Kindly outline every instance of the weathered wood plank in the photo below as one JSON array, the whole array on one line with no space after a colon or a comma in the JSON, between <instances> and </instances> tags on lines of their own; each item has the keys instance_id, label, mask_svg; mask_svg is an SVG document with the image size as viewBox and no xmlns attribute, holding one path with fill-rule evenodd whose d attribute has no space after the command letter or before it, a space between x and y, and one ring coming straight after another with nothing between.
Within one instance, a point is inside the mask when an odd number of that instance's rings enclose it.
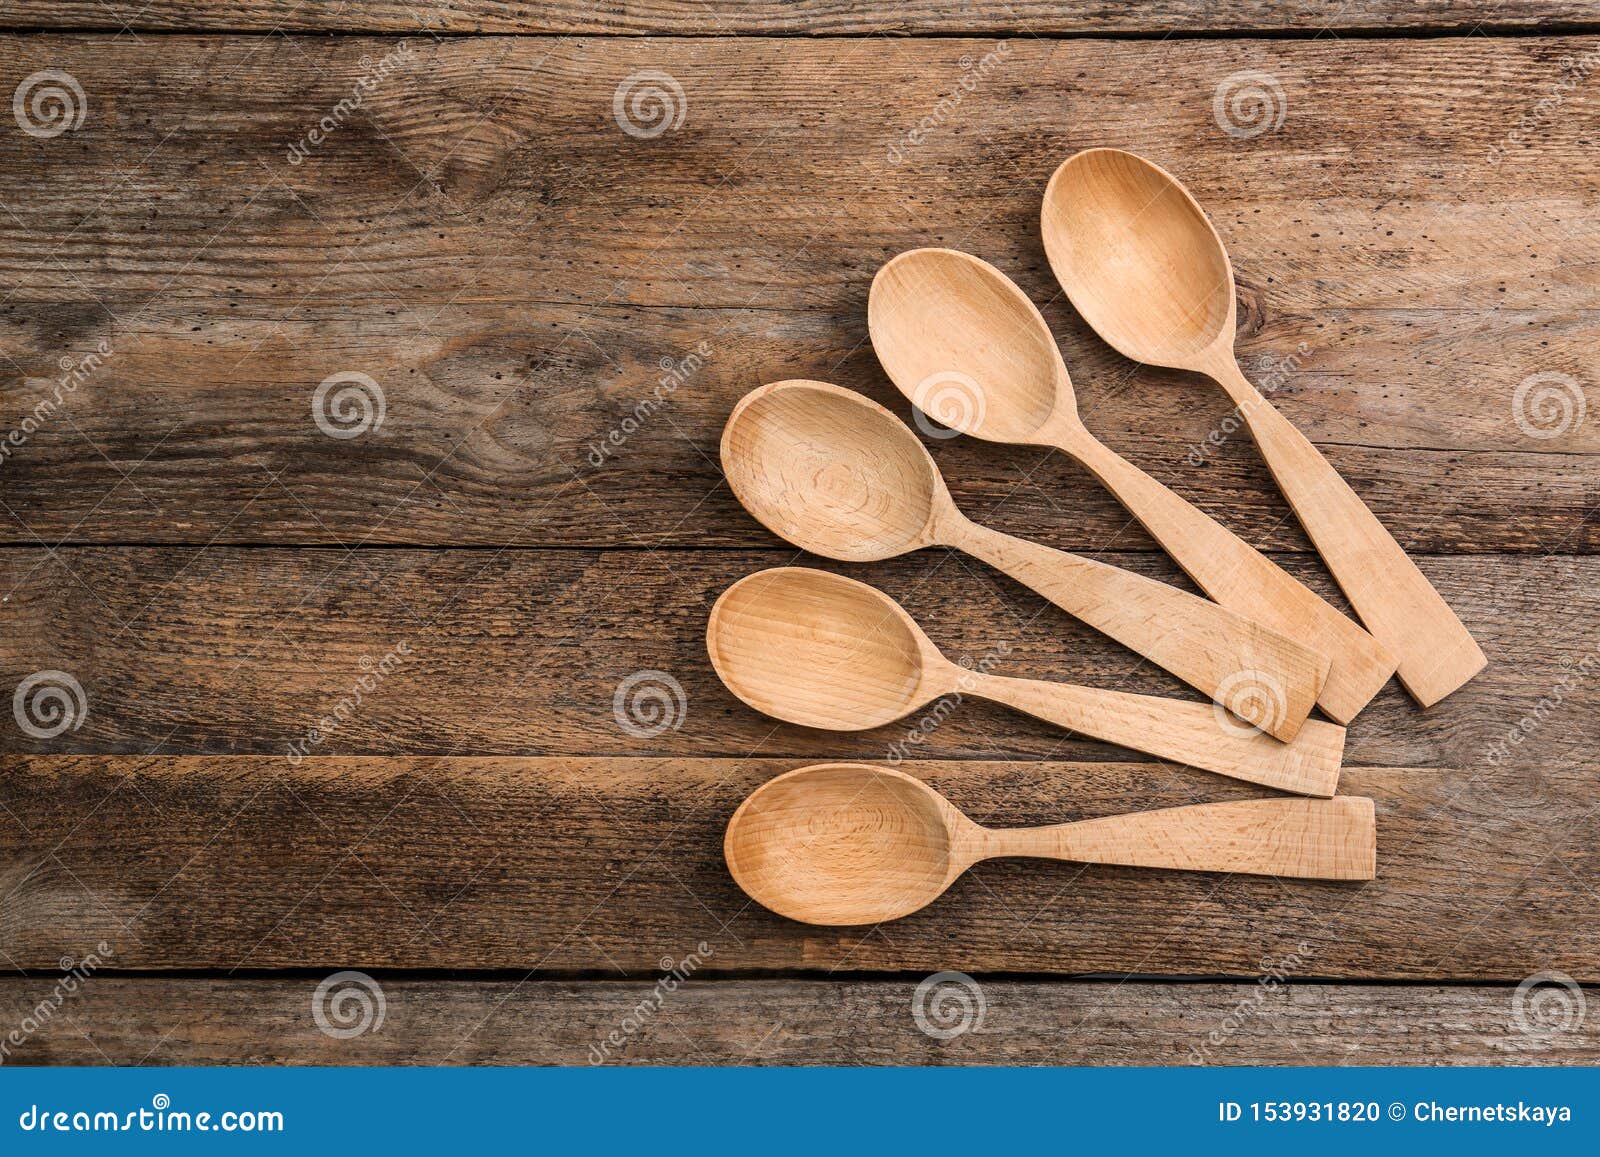
<instances>
[{"instance_id":1,"label":"weathered wood plank","mask_svg":"<svg viewBox=\"0 0 1600 1157\"><path fill-rule=\"evenodd\" d=\"M451 306L440 312L390 309L272 322L160 309L131 331L106 320L68 338L57 305L0 309L0 330L14 370L33 386L0 394L0 428L20 429L61 380L63 348L112 349L1 466L0 541L340 542L558 545L767 546L773 541L722 486L717 452L722 424L738 397L758 383L799 375L825 377L874 396L909 420L912 411L885 380L867 343L863 316L753 310ZM1263 379L1285 353L1297 360L1276 395L1285 413L1311 435L1407 547L1419 553L1590 552L1600 545L1600 421L1578 421L1556 439L1530 438L1514 420L1517 384L1538 366L1583 366L1596 332L1592 314L1378 310L1270 318L1251 341L1250 363ZM1063 334L1085 422L1117 449L1265 549L1310 549L1247 435L1229 426L1229 402L1214 386L1181 374L1129 370L1102 342L1068 333L1076 322L1061 299L1046 311ZM1149 550L1154 544L1092 477L1061 455L957 439L930 444L962 507L1077 549ZM327 437L314 420L313 393L327 375L351 368L370 375L386 402L378 430L355 440Z\"/></svg>"},{"instance_id":2,"label":"weathered wood plank","mask_svg":"<svg viewBox=\"0 0 1600 1157\"><path fill-rule=\"evenodd\" d=\"M160 757L7 757L1 762L0 947L15 968L47 969L92 951L116 968L502 968L652 972L660 960L698 953L704 972L769 969L1255 975L1266 961L1299 957L1292 970L1303 977L1510 980L1553 969L1590 983L1600 977L1600 907L1592 768L1543 768L1536 785L1511 768L1349 769L1344 790L1376 798L1379 824L1379 878L1358 885L1008 861L982 864L924 912L865 932L795 925L746 901L721 862L721 830L740 799L771 775L805 761L312 757L291 768L280 758ZM1254 794L1247 788L1141 764L907 763L983 823L1037 823Z\"/></svg>"},{"instance_id":3,"label":"weathered wood plank","mask_svg":"<svg viewBox=\"0 0 1600 1157\"><path fill-rule=\"evenodd\" d=\"M341 1040L319 1030L312 1014L321 977L273 979L91 978L6 1058L12 1063L66 1065L630 1064L1029 1065L1583 1065L1600 1063L1600 1018L1579 1011L1579 994L1545 993L1545 999L1565 999L1572 1015L1542 1026L1525 1011L1519 1024L1515 991L1505 987L1384 986L978 980L967 1030L942 1040L920 1030L914 1014L918 976L897 980L843 981L690 979L658 999L654 983L375 979L382 995L382 1020L374 994L368 1030ZM21 1024L54 994L51 976L0 980L0 1019ZM929 1021L936 1029L960 1026L962 1007L953 1003L949 1023Z\"/></svg>"},{"instance_id":4,"label":"weathered wood plank","mask_svg":"<svg viewBox=\"0 0 1600 1157\"><path fill-rule=\"evenodd\" d=\"M815 731L774 721L742 705L715 678L705 652L704 632L711 603L734 580L766 566L821 562L795 552L361 551L215 548L0 551L0 688L7 692L37 670L69 672L84 689L89 709L77 728L40 740L5 722L0 750L48 752L202 752L282 754L359 685L371 666L404 643L410 651L318 749L331 754L449 753L729 756L760 754L884 758L918 720L857 735ZM1349 731L1347 761L1390 766L1477 766L1514 725L1554 695L1560 704L1551 721L1507 757L1519 768L1593 762L1600 691L1589 673L1600 649L1600 559L1517 557L1421 560L1421 564L1486 649L1489 669L1448 700L1423 713L1392 682ZM824 565L881 586L911 611L950 656L993 657L992 670L1186 698L1196 694L982 565L942 551L876 565ZM1126 758L1112 747L1079 739L998 707L967 701L915 749L931 757ZM613 703L618 685L638 671L663 671L681 686L686 707L674 729L639 737L620 727ZM1111 555L1107 559L1173 582L1182 579L1163 556ZM1298 556L1285 563L1331 597L1331 583ZM1193 773L1197 790L1208 790L1217 777Z\"/></svg>"},{"instance_id":5,"label":"weathered wood plank","mask_svg":"<svg viewBox=\"0 0 1600 1157\"><path fill-rule=\"evenodd\" d=\"M220 37L117 38L43 34L0 41L7 75L59 68L78 80L88 112L78 130L43 140L21 132L0 138L0 171L29 178L8 184L0 271L15 301L75 303L62 324L90 325L145 304L206 303L275 319L297 306L437 308L451 301L856 309L881 261L912 244L961 243L1017 272L1031 293L1053 297L1037 234L1038 201L1051 170L1076 148L1115 142L1175 167L1213 213L1245 281L1274 313L1381 308L1592 310L1594 301L1594 105L1584 94L1595 38L1117 43L964 40L520 39L414 40ZM618 125L612 97L642 70L667 72L682 90L682 123L643 140ZM1243 69L1271 75L1284 123L1255 137L1230 136L1214 111L1217 87ZM297 165L290 152L327 115L337 122Z\"/></svg>"},{"instance_id":6,"label":"weathered wood plank","mask_svg":"<svg viewBox=\"0 0 1600 1157\"><path fill-rule=\"evenodd\" d=\"M83 86L88 112L81 129L51 138L0 136L0 174L12 174L0 223L1 324L23 389L5 391L4 424L17 429L73 367L85 378L6 461L4 540L467 543L756 545L766 541L715 488L715 436L735 397L760 381L798 374L831 377L886 397L861 320L870 273L891 253L916 244L960 244L999 262L1049 309L1098 432L1268 546L1304 548L1246 438L1235 436L1201 469L1184 460L1228 412L1214 388L1126 365L1089 334L1056 293L1037 242L1037 199L1054 164L1080 146L1116 141L1175 165L1214 212L1240 270L1247 356L1260 376L1293 355L1280 400L1415 551L1594 549L1596 424L1572 419L1553 438L1532 437L1514 420L1518 386L1535 373L1554 373L1571 406L1588 393L1600 236L1592 106L1579 85L1594 39L1110 44L963 41L419 40L299 165L285 153L396 49L392 40L41 36L0 40L7 74L64 68ZM1085 546L1147 545L1076 468L1024 452L955 442L939 449L968 502L1015 505ZM669 71L686 93L684 125L650 140L626 135L612 114L618 83L645 68ZM312 393L331 373L367 373L386 394L383 425L352 441L326 437L312 420ZM1214 118L1214 89L1244 67L1273 74L1285 96L1282 128L1247 140L1229 136ZM590 451L658 393L665 358L679 364L705 341L711 355L601 470ZM941 108L919 147L906 134Z\"/></svg>"},{"instance_id":7,"label":"weathered wood plank","mask_svg":"<svg viewBox=\"0 0 1600 1157\"><path fill-rule=\"evenodd\" d=\"M7 75L51 67L72 73L86 95L82 127L49 139L10 133L0 143L0 169L29 175L7 188L0 270L16 301L76 302L84 320L153 300L257 307L439 307L450 301L854 309L879 263L906 246L959 242L1017 272L1034 296L1053 297L1038 239L1038 199L1053 168L1074 149L1113 141L1176 167L1218 220L1243 279L1284 315L1315 309L1593 309L1599 226L1585 217L1595 200L1594 113L1581 82L1597 45L1594 37L1286 42L1095 43L973 40L555 40L511 38L402 42L393 38L164 37L161 42L43 34L0 41ZM643 69L667 72L682 90L682 124L645 140L624 131L612 109L618 87ZM1217 87L1244 69L1272 76L1283 125L1247 139L1229 135L1213 110ZM338 122L299 164L290 152L327 115Z\"/></svg>"},{"instance_id":8,"label":"weathered wood plank","mask_svg":"<svg viewBox=\"0 0 1600 1157\"><path fill-rule=\"evenodd\" d=\"M1281 3L1257 0L1221 5L1191 0L1164 0L1136 5L1111 5L1084 0L1013 0L976 3L935 0L762 0L747 2L680 0L453 0L448 5L421 0L361 0L357 3L284 5L280 0L152 0L8 0L0 6L0 27L68 27L145 30L340 31L626 35L661 33L795 35L857 35L869 33L988 33L1012 31L1037 35L1398 29L1473 30L1594 23L1593 5L1565 0L1351 0L1336 7L1304 0Z\"/></svg>"}]
</instances>

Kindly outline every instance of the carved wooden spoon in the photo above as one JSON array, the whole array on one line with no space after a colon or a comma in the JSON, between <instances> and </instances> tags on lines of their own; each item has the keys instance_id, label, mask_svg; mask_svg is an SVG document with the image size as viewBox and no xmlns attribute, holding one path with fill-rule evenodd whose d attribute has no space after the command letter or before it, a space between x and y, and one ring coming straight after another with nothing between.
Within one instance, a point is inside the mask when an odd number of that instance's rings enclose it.
<instances>
[{"instance_id":1,"label":"carved wooden spoon","mask_svg":"<svg viewBox=\"0 0 1600 1157\"><path fill-rule=\"evenodd\" d=\"M969 435L992 441L1056 447L1079 461L1105 484L1202 589L1219 603L1304 644L1333 661L1317 702L1336 721L1348 724L1395 672L1396 661L1372 636L1227 529L1095 439L1079 420L1069 374L1045 320L1026 295L999 270L968 254L946 249L919 249L899 255L877 272L869 299L869 327L877 355L899 390L933 419Z\"/></svg>"},{"instance_id":2,"label":"carved wooden spoon","mask_svg":"<svg viewBox=\"0 0 1600 1157\"><path fill-rule=\"evenodd\" d=\"M745 577L723 593L712 609L706 638L712 664L727 688L756 710L801 725L840 731L866 730L888 724L941 697L973 694L1091 737L1244 780L1309 795L1331 796L1337 783L1345 729L1322 721L1307 721L1294 741L1286 744L1233 722L1211 705L1058 683L996 676L946 659L899 604L877 589L851 579L808 568L774 568Z\"/></svg>"},{"instance_id":3,"label":"carved wooden spoon","mask_svg":"<svg viewBox=\"0 0 1600 1157\"><path fill-rule=\"evenodd\" d=\"M734 494L759 521L798 546L843 561L883 560L926 546L943 545L963 550L1004 571L1067 611L1197 688L1249 722L1286 741L1296 736L1326 676L1328 660L1310 649L1232 611L1178 589L1119 568L999 533L971 522L957 510L932 459L914 433L885 408L859 394L822 382L788 381L760 387L741 400L730 417L722 438L722 463Z\"/></svg>"},{"instance_id":4,"label":"carved wooden spoon","mask_svg":"<svg viewBox=\"0 0 1600 1157\"><path fill-rule=\"evenodd\" d=\"M1166 171L1128 152L1096 148L1076 155L1060 166L1049 183L1042 211L1043 240L1051 265L1076 309L1110 345L1136 361L1205 373L1222 385L1237 407L1283 493L1365 625L1398 659L1399 680L1419 703L1427 707L1460 687L1486 665L1484 654L1446 603L1368 508L1314 446L1241 375L1234 352L1236 301L1232 267L1219 236L1186 188Z\"/></svg>"},{"instance_id":5,"label":"carved wooden spoon","mask_svg":"<svg viewBox=\"0 0 1600 1157\"><path fill-rule=\"evenodd\" d=\"M801 768L776 777L753 792L736 811L726 830L724 852L732 876L750 897L780 915L806 923L830 925L874 924L903 917L934 901L972 864L994 857L1033 857L1090 863L1337 880L1368 880L1375 876L1375 826L1372 800L1354 796L1323 800L1269 799L1194 805L1034 828L990 829L974 823L932 787L902 772L859 764L837 763Z\"/></svg>"}]
</instances>

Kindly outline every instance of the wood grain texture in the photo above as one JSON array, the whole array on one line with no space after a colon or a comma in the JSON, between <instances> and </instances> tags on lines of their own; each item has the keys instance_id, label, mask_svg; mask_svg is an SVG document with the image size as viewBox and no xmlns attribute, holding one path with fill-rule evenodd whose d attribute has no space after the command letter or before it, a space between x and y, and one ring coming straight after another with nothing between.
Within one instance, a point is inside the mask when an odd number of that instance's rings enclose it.
<instances>
[{"instance_id":1,"label":"wood grain texture","mask_svg":"<svg viewBox=\"0 0 1600 1157\"><path fill-rule=\"evenodd\" d=\"M941 40L863 41L424 39L300 165L286 154L398 41L41 35L0 41L7 74L65 68L84 86L89 112L81 129L49 140L8 133L0 143L9 214L0 215L1 328L17 379L54 381L104 339L112 353L5 465L6 540L459 543L757 545L767 541L716 487L715 436L736 398L759 382L805 373L894 398L864 343L867 283L886 257L919 244L960 244L1017 278L1061 338L1089 430L1262 547L1306 548L1243 432L1208 448L1228 403L1181 374L1134 369L1095 339L1057 296L1038 241L1038 202L1053 166L1079 146L1116 141L1172 165L1211 209L1240 270L1246 371L1259 381L1295 358L1274 397L1413 552L1594 549L1596 422L1534 439L1513 420L1516 388L1533 373L1563 373L1589 393L1600 224L1589 148L1596 110L1584 87L1564 88L1593 39L1088 44ZM954 440L937 448L960 502L1011 509L1092 548L1150 543L1085 473L1056 456ZM344 442L323 436L311 420L311 391L336 371L369 373L387 393L387 418L377 433ZM677 77L689 107L682 127L647 141L625 135L611 114L618 83L651 67ZM1214 89L1242 69L1271 72L1285 93L1283 127L1246 141L1227 136L1213 118ZM663 379L704 341L711 356L659 405ZM596 469L589 457L643 405L650 417ZM924 132L919 125L988 58L981 84ZM37 402L28 390L5 390L4 424L18 426ZM1556 116L1530 113L1550 92L1567 93Z\"/></svg>"},{"instance_id":2,"label":"wood grain texture","mask_svg":"<svg viewBox=\"0 0 1600 1157\"><path fill-rule=\"evenodd\" d=\"M1052 300L1038 229L1039 202L1052 169L1085 144L1111 141L1172 167L1211 210L1245 283L1278 315L1315 309L1592 310L1594 273L1578 264L1600 227L1581 216L1596 195L1585 150L1596 112L1573 80L1598 42L1592 37L1394 41L1099 43L970 40L478 39L414 43L382 38L123 37L46 35L6 38L0 58L9 74L56 66L82 85L88 112L79 130L46 140L7 133L0 160L33 176L10 191L4 273L17 301L104 302L114 310L156 299L280 316L289 305L396 308L476 303L859 309L873 271L893 253L945 237L1002 268L1039 301ZM1228 135L1214 117L1215 88L1242 68L1272 73L1283 92L1283 126L1245 141ZM612 113L617 87L645 68L669 72L684 91L682 124L648 140L627 134ZM389 68L298 165L290 151L389 57ZM1522 116L1564 81L1574 94L1530 129ZM921 126L953 89L961 100Z\"/></svg>"},{"instance_id":3,"label":"wood grain texture","mask_svg":"<svg viewBox=\"0 0 1600 1157\"><path fill-rule=\"evenodd\" d=\"M0 27L74 27L141 30L342 31L620 35L667 33L742 35L831 35L1017 32L1036 35L1215 32L1426 29L1467 31L1594 23L1593 6L1568 0L1356 0L1333 7L1305 0L1283 3L1255 0L1221 6L1194 0L1163 0L1131 6L1080 0L1015 0L973 3L958 0L758 0L751 2L679 0L452 0L447 4L401 0L380 0L289 6L269 0L152 0L8 0L0 6Z\"/></svg>"},{"instance_id":4,"label":"wood grain texture","mask_svg":"<svg viewBox=\"0 0 1600 1157\"><path fill-rule=\"evenodd\" d=\"M936 758L1127 758L971 696L865 733L822 732L782 723L743 706L715 677L704 646L709 611L722 590L756 570L797 561L792 552L363 551L212 548L13 550L0 551L0 687L8 691L33 672L58 669L75 676L90 704L78 729L36 740L6 721L0 750L52 753L149 751L282 754L347 697L382 659L404 643L411 649L349 719L330 731L316 750L332 754L447 753L740 756L754 753L874 760L898 751ZM1347 733L1346 763L1476 768L1524 717L1545 721L1502 757L1515 767L1593 764L1600 691L1592 674L1600 644L1600 559L1517 557L1422 560L1422 565L1488 649L1492 666L1459 695L1421 712L1391 683ZM932 550L881 564L847 566L805 557L808 564L872 582L913 614L947 656L1014 675L1199 701L1192 691L992 571ZM642 670L664 672L683 689L683 707L657 735L624 732L613 710L619 685ZM1171 581L1182 581L1174 566L1157 556L1123 555L1110 560ZM1283 562L1326 596L1334 592L1307 559ZM1222 784L1217 777L1195 772L1197 791Z\"/></svg>"},{"instance_id":5,"label":"wood grain texture","mask_svg":"<svg viewBox=\"0 0 1600 1157\"><path fill-rule=\"evenodd\" d=\"M922 1033L912 1016L918 976L892 980L688 980L656 1005L655 984L645 980L553 981L421 980L381 976L386 1012L378 1028L342 1041L318 1031L310 1012L319 976L266 979L107 978L93 979L13 1055L13 1063L93 1065L608 1064L1055 1065L1591 1065L1600 1063L1600 1028L1592 1011L1565 1031L1521 1032L1512 1019L1513 989L1500 987L1223 984L1066 983L981 980L985 1013L970 1031L944 1041ZM49 974L0 980L0 1019L17 1024L52 990ZM606 1039L643 1006L647 1013L620 1049Z\"/></svg>"},{"instance_id":6,"label":"wood grain texture","mask_svg":"<svg viewBox=\"0 0 1600 1157\"><path fill-rule=\"evenodd\" d=\"M67 401L68 422L48 422L4 463L0 539L13 543L101 541L764 547L777 541L743 511L722 482L716 445L731 408L747 389L805 368L862 391L907 419L911 412L875 367L861 318L757 311L615 310L486 306L376 315L358 310L285 325L167 312L146 331L117 338L117 351ZM1523 367L1578 366L1593 326L1580 314L1557 319L1392 312L1270 322L1263 372L1302 341L1319 343L1275 401L1313 440L1414 553L1591 552L1600 547L1600 449L1592 419L1567 437L1542 443L1520 435L1510 406ZM1121 453L1262 549L1311 549L1244 430L1225 436L1229 406L1201 379L1113 364L1117 356L1087 337L1071 348L1085 421ZM1154 542L1090 474L1059 454L957 438L931 447L959 505L972 516L1079 551L1155 550ZM331 371L362 366L385 388L388 413L379 438L342 441L323 436L312 421L311 393ZM24 381L57 381L70 309L12 304L0 309L0 331ZM708 367L656 408L662 357L679 363L704 339L703 317L714 318ZM0 391L0 424L17 429L39 402L31 389ZM1385 364L1385 389L1373 390L1369 358ZM455 336L418 341L420 323ZM1520 368L1502 375L1482 369L1508 361ZM1412 361L1418 347L1443 370ZM638 426L619 447L606 439Z\"/></svg>"},{"instance_id":7,"label":"wood grain texture","mask_svg":"<svg viewBox=\"0 0 1600 1157\"><path fill-rule=\"evenodd\" d=\"M1587 884L1599 869L1590 768L1542 768L1537 784L1513 768L1347 769L1342 789L1377 801L1378 877L1369 883L1309 881L1002 860L976 866L934 905L888 926L849 930L800 925L770 914L740 893L721 857L721 834L736 805L758 784L805 761L754 759L307 758L292 768L280 757L18 757L0 760L1 864L0 950L13 968L44 969L95 950L112 968L483 968L650 972L662 958L699 953L699 972L933 970L1248 976L1293 953L1298 974L1358 978L1515 980L1553 969L1589 983L1600 977L1600 900ZM1184 804L1263 796L1252 788L1129 764L905 763L979 823L1010 827Z\"/></svg>"}]
</instances>

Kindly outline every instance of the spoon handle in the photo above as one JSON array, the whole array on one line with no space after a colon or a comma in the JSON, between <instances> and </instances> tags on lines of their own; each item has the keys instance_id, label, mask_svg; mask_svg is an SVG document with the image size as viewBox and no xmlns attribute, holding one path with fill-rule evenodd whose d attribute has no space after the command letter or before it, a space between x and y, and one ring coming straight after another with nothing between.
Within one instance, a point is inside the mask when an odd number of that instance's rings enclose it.
<instances>
[{"instance_id":1,"label":"spoon handle","mask_svg":"<svg viewBox=\"0 0 1600 1157\"><path fill-rule=\"evenodd\" d=\"M1395 673L1396 661L1375 638L1228 529L1085 432L1081 437L1059 439L1057 447L1075 458L1100 479L1201 589L1221 604L1300 642L1331 659L1331 668L1316 701L1331 718L1348 724Z\"/></svg>"},{"instance_id":2,"label":"spoon handle","mask_svg":"<svg viewBox=\"0 0 1600 1157\"><path fill-rule=\"evenodd\" d=\"M1218 604L1136 573L1004 534L964 520L952 544L994 566L1065 610L1196 688L1270 734L1286 741L1294 738L1308 714L1327 673L1328 659L1307 647Z\"/></svg>"},{"instance_id":3,"label":"spoon handle","mask_svg":"<svg viewBox=\"0 0 1600 1157\"><path fill-rule=\"evenodd\" d=\"M1318 879L1367 880L1375 877L1376 859L1374 806L1369 798L1343 796L1329 799L1264 799L1193 805L1043 827L984 831L984 856L1026 856L1079 862Z\"/></svg>"},{"instance_id":4,"label":"spoon handle","mask_svg":"<svg viewBox=\"0 0 1600 1157\"><path fill-rule=\"evenodd\" d=\"M1314 445L1246 380L1230 356L1209 370L1235 401L1274 478L1333 575L1370 632L1399 658L1398 677L1408 692L1426 708L1462 686L1487 665L1486 656L1451 609L1382 524Z\"/></svg>"},{"instance_id":5,"label":"spoon handle","mask_svg":"<svg viewBox=\"0 0 1600 1157\"><path fill-rule=\"evenodd\" d=\"M1315 720L1306 721L1293 741L1284 743L1232 721L1211 705L1052 682L998 676L971 671L974 693L1083 735L1250 782L1307 795L1332 796L1337 785L1345 736L1344 727Z\"/></svg>"}]
</instances>

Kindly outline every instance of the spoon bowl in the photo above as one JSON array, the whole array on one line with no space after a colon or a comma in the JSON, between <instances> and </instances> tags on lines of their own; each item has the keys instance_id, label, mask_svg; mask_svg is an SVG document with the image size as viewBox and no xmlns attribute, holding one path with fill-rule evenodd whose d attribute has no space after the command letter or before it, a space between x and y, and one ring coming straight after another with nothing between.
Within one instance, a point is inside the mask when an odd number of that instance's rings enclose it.
<instances>
[{"instance_id":1,"label":"spoon bowl","mask_svg":"<svg viewBox=\"0 0 1600 1157\"><path fill-rule=\"evenodd\" d=\"M925 414L944 425L968 435L1000 442L1030 442L1062 409L1068 417L1076 412L1068 373L1046 323L1027 296L996 268L964 252L926 247L900 254L877 271L869 296L869 329L876 354L897 387Z\"/></svg>"},{"instance_id":2,"label":"spoon bowl","mask_svg":"<svg viewBox=\"0 0 1600 1157\"><path fill-rule=\"evenodd\" d=\"M775 568L745 577L723 593L712 609L707 635L709 656L720 678L736 696L759 711L793 723L830 730L864 730L890 723L919 706L925 669L940 658L921 630L899 605L870 586L837 575L806 568Z\"/></svg>"},{"instance_id":3,"label":"spoon bowl","mask_svg":"<svg viewBox=\"0 0 1600 1157\"><path fill-rule=\"evenodd\" d=\"M1045 192L1042 220L1050 263L1074 307L1109 344L1134 361L1179 368L1199 369L1218 346L1232 347L1236 313L1234 276L1225 248L1207 217L1184 186L1162 168L1133 154L1114 149L1092 149L1076 154L1056 170Z\"/></svg>"},{"instance_id":4,"label":"spoon bowl","mask_svg":"<svg viewBox=\"0 0 1600 1157\"><path fill-rule=\"evenodd\" d=\"M737 404L725 428L720 455L729 484L738 500L775 533L814 553L845 561L879 561L930 544L929 525L937 508L949 498L932 458L914 434L892 414L865 397L829 383L791 379L755 389Z\"/></svg>"},{"instance_id":5,"label":"spoon bowl","mask_svg":"<svg viewBox=\"0 0 1600 1157\"><path fill-rule=\"evenodd\" d=\"M922 782L902 773L855 764L828 764L785 773L762 786L743 802L728 825L724 848L731 874L746 893L777 914L813 924L857 925L898 918L922 908L942 894L958 873L950 871L956 825L969 823L942 796Z\"/></svg>"}]
</instances>

